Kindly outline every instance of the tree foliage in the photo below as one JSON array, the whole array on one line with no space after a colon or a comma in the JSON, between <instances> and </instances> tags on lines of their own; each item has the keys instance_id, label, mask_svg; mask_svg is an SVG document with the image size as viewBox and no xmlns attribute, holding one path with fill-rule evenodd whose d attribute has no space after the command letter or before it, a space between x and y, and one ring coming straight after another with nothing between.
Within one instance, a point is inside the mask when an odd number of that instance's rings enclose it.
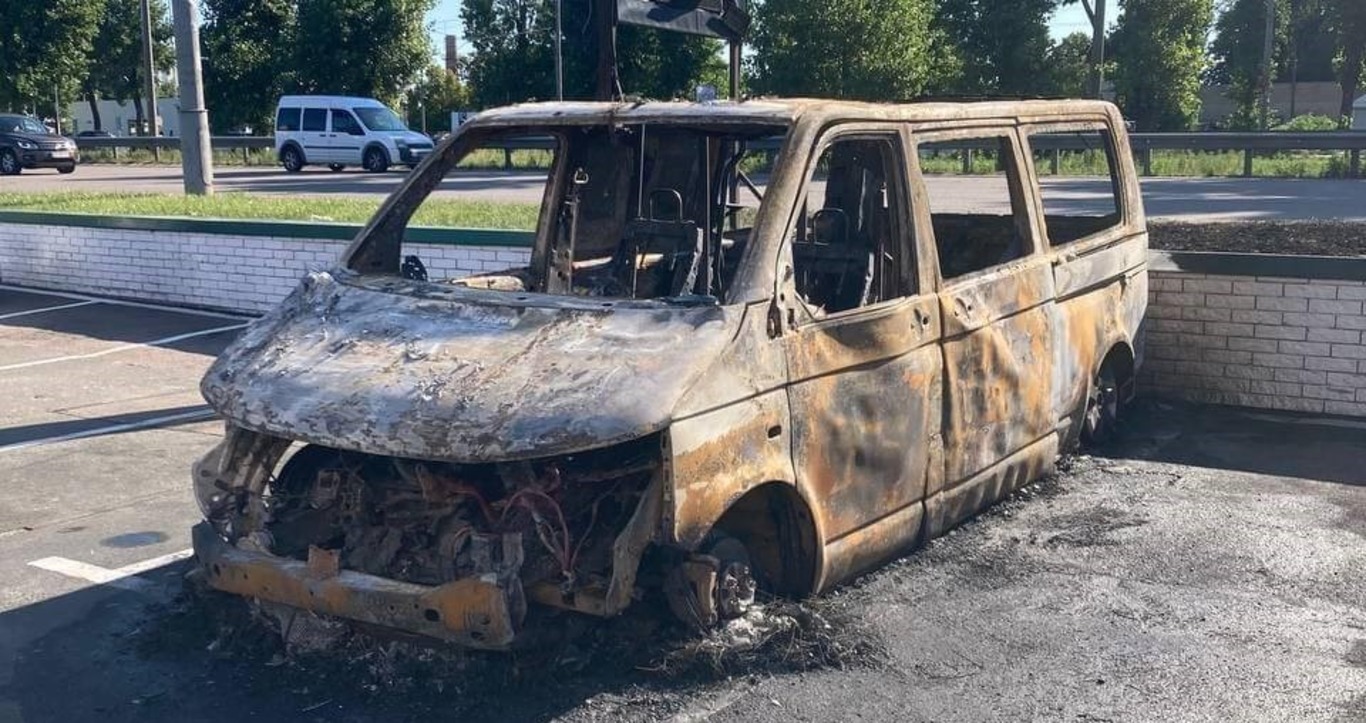
<instances>
[{"instance_id":1,"label":"tree foliage","mask_svg":"<svg viewBox=\"0 0 1366 723\"><path fill-rule=\"evenodd\" d=\"M440 66L431 66L424 76L409 93L406 106L408 110L407 119L409 127L430 133L452 130L450 116L452 112L470 109L470 94L456 74Z\"/></svg>"},{"instance_id":2,"label":"tree foliage","mask_svg":"<svg viewBox=\"0 0 1366 723\"><path fill-rule=\"evenodd\" d=\"M1267 0L1226 0L1215 24L1216 35L1211 47L1212 65L1207 76L1211 81L1231 85L1230 96L1238 108L1230 122L1232 127L1243 129L1258 127L1258 109L1263 71L1267 15ZM1274 80L1276 60L1288 57L1291 38L1289 30L1290 8L1288 0L1276 0L1273 6L1273 64L1269 71Z\"/></svg>"},{"instance_id":3,"label":"tree foliage","mask_svg":"<svg viewBox=\"0 0 1366 723\"><path fill-rule=\"evenodd\" d=\"M373 97L395 106L404 90L414 84L430 62L430 43L425 25L425 16L435 4L435 0L296 0L297 12L293 43L294 68L293 91Z\"/></svg>"},{"instance_id":4,"label":"tree foliage","mask_svg":"<svg viewBox=\"0 0 1366 723\"><path fill-rule=\"evenodd\" d=\"M1342 89L1341 116L1350 117L1353 104L1366 72L1366 3L1361 0L1325 0L1330 3L1331 23L1337 36L1339 80Z\"/></svg>"},{"instance_id":5,"label":"tree foliage","mask_svg":"<svg viewBox=\"0 0 1366 723\"><path fill-rule=\"evenodd\" d=\"M1047 57L1048 78L1054 94L1064 97L1085 97L1091 68L1090 59L1092 38L1089 33L1077 32L1068 35L1061 39L1049 49Z\"/></svg>"},{"instance_id":6,"label":"tree foliage","mask_svg":"<svg viewBox=\"0 0 1366 723\"><path fill-rule=\"evenodd\" d=\"M134 100L137 123L140 127L144 119L143 99L145 84L142 73L143 63L143 50L141 26L141 0L107 0L92 45L85 78L81 85L81 93L91 105L92 113L98 128L101 121L95 101L103 97L121 101ZM174 50L171 42L173 33L166 3L162 0L150 0L155 69L159 72L167 72L174 67Z\"/></svg>"},{"instance_id":7,"label":"tree foliage","mask_svg":"<svg viewBox=\"0 0 1366 723\"><path fill-rule=\"evenodd\" d=\"M277 96L293 92L368 96L395 104L430 63L430 46L424 19L435 0L205 0L201 42L203 47L206 101L214 128L220 131L245 126L260 129L269 127Z\"/></svg>"},{"instance_id":8,"label":"tree foliage","mask_svg":"<svg viewBox=\"0 0 1366 723\"><path fill-rule=\"evenodd\" d=\"M461 11L465 39L474 48L466 67L475 105L483 107L533 100L555 99L554 50L554 4L552 0L466 0ZM625 94L658 99L689 97L697 83L720 83L725 77L724 64L719 57L720 44L714 40L639 27L622 26L616 31L620 81ZM564 97L584 99L594 97L598 45L588 0L566 0L563 4Z\"/></svg>"},{"instance_id":9,"label":"tree foliage","mask_svg":"<svg viewBox=\"0 0 1366 723\"><path fill-rule=\"evenodd\" d=\"M935 23L935 4L929 0L766 0L755 9L755 25L751 41L754 52L751 67L755 89L762 94L803 95L872 100L907 99L953 86L960 68L956 53L943 29Z\"/></svg>"},{"instance_id":10,"label":"tree foliage","mask_svg":"<svg viewBox=\"0 0 1366 723\"><path fill-rule=\"evenodd\" d=\"M104 0L7 0L0 3L0 106L14 109L35 108L40 100L49 100L59 88L65 100L75 95L77 81L85 76L91 45L105 5Z\"/></svg>"},{"instance_id":11,"label":"tree foliage","mask_svg":"<svg viewBox=\"0 0 1366 723\"><path fill-rule=\"evenodd\" d=\"M261 129L270 127L275 101L284 90L291 71L290 39L294 25L294 3L289 0L204 0L202 7L205 20L201 32L205 100L212 126L217 133L242 127Z\"/></svg>"},{"instance_id":12,"label":"tree foliage","mask_svg":"<svg viewBox=\"0 0 1366 723\"><path fill-rule=\"evenodd\" d=\"M939 23L954 40L962 59L961 90L965 93L1019 95L1054 93L1048 58L1051 46L1047 21L1058 5L1058 0L942 0L939 4Z\"/></svg>"},{"instance_id":13,"label":"tree foliage","mask_svg":"<svg viewBox=\"0 0 1366 723\"><path fill-rule=\"evenodd\" d=\"M1127 116L1143 131L1165 131L1188 130L1195 125L1199 117L1201 77L1207 63L1205 44L1213 19L1213 0L1120 0L1121 14L1110 44L1117 63L1114 79L1117 99Z\"/></svg>"}]
</instances>

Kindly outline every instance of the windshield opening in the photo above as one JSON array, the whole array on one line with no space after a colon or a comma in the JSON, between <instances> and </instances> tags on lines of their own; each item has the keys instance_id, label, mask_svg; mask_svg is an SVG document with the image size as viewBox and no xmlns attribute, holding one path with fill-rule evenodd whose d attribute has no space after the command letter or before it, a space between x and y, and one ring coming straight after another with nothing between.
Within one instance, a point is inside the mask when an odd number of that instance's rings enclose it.
<instances>
[{"instance_id":1,"label":"windshield opening","mask_svg":"<svg viewBox=\"0 0 1366 723\"><path fill-rule=\"evenodd\" d=\"M421 234L406 232L399 261L376 261L371 250L361 247L349 262L355 268L480 289L613 299L662 300L672 304L709 305L726 300L749 243L768 177L787 129L782 125L709 127L672 123L543 127L491 135L441 158L442 176L422 185L432 187L412 214L412 226L443 225L536 230L534 248L497 250L472 259L473 251L453 263L444 252L413 241Z\"/></svg>"},{"instance_id":2,"label":"windshield opening","mask_svg":"<svg viewBox=\"0 0 1366 723\"><path fill-rule=\"evenodd\" d=\"M403 121L390 109L383 107L360 107L352 109L360 119L363 125L371 131L384 132L400 132L409 130Z\"/></svg>"}]
</instances>

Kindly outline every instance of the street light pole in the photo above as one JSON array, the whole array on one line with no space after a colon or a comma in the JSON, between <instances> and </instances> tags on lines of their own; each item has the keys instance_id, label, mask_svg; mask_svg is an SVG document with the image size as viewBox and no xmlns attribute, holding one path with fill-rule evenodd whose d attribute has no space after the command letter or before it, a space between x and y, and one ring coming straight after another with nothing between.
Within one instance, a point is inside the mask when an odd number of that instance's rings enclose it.
<instances>
[{"instance_id":1,"label":"street light pole","mask_svg":"<svg viewBox=\"0 0 1366 723\"><path fill-rule=\"evenodd\" d=\"M147 134L151 136L158 136L156 80L155 71L153 37L150 4L150 0L141 0L143 59L146 92L148 111Z\"/></svg>"},{"instance_id":2,"label":"street light pole","mask_svg":"<svg viewBox=\"0 0 1366 723\"><path fill-rule=\"evenodd\" d=\"M198 27L198 13L195 0L172 0L173 17L180 98L181 142L183 175L185 193L192 195L213 195L213 164L207 114L205 107L202 86L202 71Z\"/></svg>"},{"instance_id":3,"label":"street light pole","mask_svg":"<svg viewBox=\"0 0 1366 723\"><path fill-rule=\"evenodd\" d=\"M562 34L563 4L562 0L555 0L555 30L554 43L556 90L557 101L564 101L563 71Z\"/></svg>"}]
</instances>

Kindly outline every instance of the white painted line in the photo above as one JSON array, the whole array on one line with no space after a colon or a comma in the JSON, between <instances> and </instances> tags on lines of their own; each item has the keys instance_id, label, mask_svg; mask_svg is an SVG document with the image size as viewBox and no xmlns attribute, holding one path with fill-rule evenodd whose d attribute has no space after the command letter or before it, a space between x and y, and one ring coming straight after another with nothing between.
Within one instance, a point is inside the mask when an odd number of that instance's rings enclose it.
<instances>
[{"instance_id":1,"label":"white painted line","mask_svg":"<svg viewBox=\"0 0 1366 723\"><path fill-rule=\"evenodd\" d=\"M69 309L87 306L99 303L93 300L87 300L74 303L42 308L23 311L0 315L0 321L25 316Z\"/></svg>"},{"instance_id":2,"label":"white painted line","mask_svg":"<svg viewBox=\"0 0 1366 723\"><path fill-rule=\"evenodd\" d=\"M69 292L0 284L0 290L5 290L40 295L44 295L128 307L141 308L214 318L233 319L252 318L246 314L235 314L178 307L169 305L146 302L139 302L104 298Z\"/></svg>"},{"instance_id":3,"label":"white painted line","mask_svg":"<svg viewBox=\"0 0 1366 723\"><path fill-rule=\"evenodd\" d=\"M155 584L136 576L149 571L191 557L194 550L186 549L114 569L107 568L62 557L51 557L29 562L30 566L99 585L105 585L135 592L150 592L155 588Z\"/></svg>"},{"instance_id":4,"label":"white painted line","mask_svg":"<svg viewBox=\"0 0 1366 723\"><path fill-rule=\"evenodd\" d=\"M137 577L123 575L117 571L61 557L49 557L27 563L31 566L99 585L105 585L135 592L146 592L151 584Z\"/></svg>"},{"instance_id":5,"label":"white painted line","mask_svg":"<svg viewBox=\"0 0 1366 723\"><path fill-rule=\"evenodd\" d=\"M245 328L247 323L238 324L191 332L140 343L126 344L90 353L45 359L0 366L0 371L8 371L70 361L84 360L101 357L117 353L151 347L157 347L199 337Z\"/></svg>"},{"instance_id":6,"label":"white painted line","mask_svg":"<svg viewBox=\"0 0 1366 723\"><path fill-rule=\"evenodd\" d=\"M211 409L207 409L153 418L139 421L113 425L61 435L5 445L0 445L0 453L59 443L92 437L158 427L172 423L199 420L207 421L213 419L216 413Z\"/></svg>"}]
</instances>

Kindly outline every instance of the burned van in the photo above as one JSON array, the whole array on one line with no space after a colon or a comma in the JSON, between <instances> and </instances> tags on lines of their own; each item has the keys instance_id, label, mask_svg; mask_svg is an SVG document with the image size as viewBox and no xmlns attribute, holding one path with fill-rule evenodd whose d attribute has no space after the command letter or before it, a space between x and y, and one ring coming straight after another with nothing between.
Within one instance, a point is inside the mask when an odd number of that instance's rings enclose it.
<instances>
[{"instance_id":1,"label":"burned van","mask_svg":"<svg viewBox=\"0 0 1366 723\"><path fill-rule=\"evenodd\" d=\"M201 391L226 421L226 438L194 467L195 490L206 519L194 531L194 547L208 582L219 590L476 647L507 648L535 606L608 617L649 596L696 626L740 615L759 589L790 597L817 593L910 549L1039 477L1076 441L1106 437L1132 389L1147 293L1145 221L1122 118L1106 102L1060 101L876 105L809 100L703 104L538 104L484 112L441 145L391 197L331 270L309 274L279 307L251 326L209 370ZM509 176L502 187L541 198L530 253L486 254L516 260L471 274L451 270L460 251L411 244L425 204L464 185L461 164L504 147L539 154L545 174Z\"/></svg>"}]
</instances>

